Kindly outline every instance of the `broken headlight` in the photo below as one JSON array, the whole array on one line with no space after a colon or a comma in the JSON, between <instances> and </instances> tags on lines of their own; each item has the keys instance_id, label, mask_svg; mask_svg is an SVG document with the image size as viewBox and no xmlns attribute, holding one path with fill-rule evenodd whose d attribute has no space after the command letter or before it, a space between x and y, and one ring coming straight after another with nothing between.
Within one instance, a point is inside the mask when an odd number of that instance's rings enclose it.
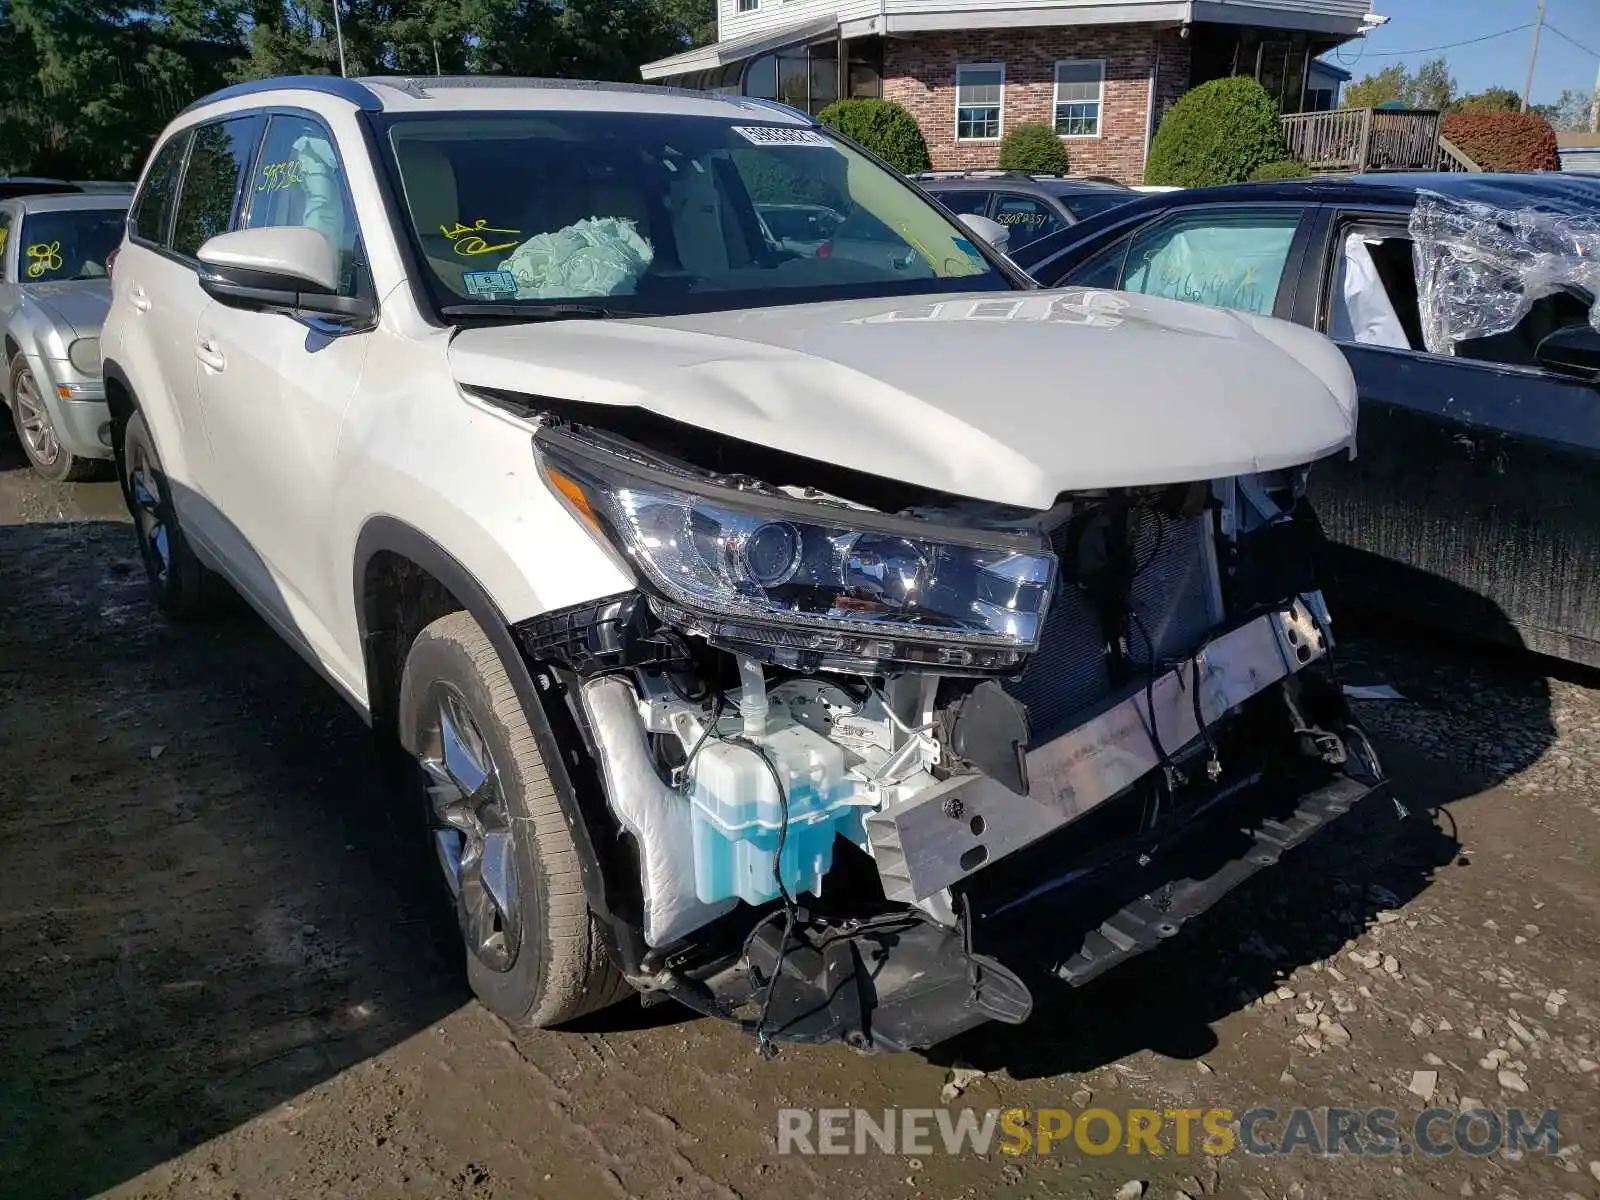
<instances>
[{"instance_id":1,"label":"broken headlight","mask_svg":"<svg viewBox=\"0 0 1600 1200\"><path fill-rule=\"evenodd\" d=\"M801 654L835 660L905 661L984 670L1014 666L1036 647L1055 581L1056 560L1039 535L948 526L723 484L565 431L543 430L536 440L542 474L571 511L607 545L623 553L660 614L718 639L754 642L773 647L778 661Z\"/></svg>"}]
</instances>

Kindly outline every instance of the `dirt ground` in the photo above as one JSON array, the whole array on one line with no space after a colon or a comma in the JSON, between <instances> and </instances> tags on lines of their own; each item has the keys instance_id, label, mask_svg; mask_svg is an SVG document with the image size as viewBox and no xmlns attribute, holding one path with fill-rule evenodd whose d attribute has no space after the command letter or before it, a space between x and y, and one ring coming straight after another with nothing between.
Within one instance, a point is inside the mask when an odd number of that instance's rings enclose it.
<instances>
[{"instance_id":1,"label":"dirt ground","mask_svg":"<svg viewBox=\"0 0 1600 1200\"><path fill-rule=\"evenodd\" d=\"M1532 659L1430 642L1410 630L1347 634L1342 651L1345 681L1394 685L1405 699L1361 703L1410 815L1371 803L1235 894L1169 944L1079 993L1047 1000L1027 1027L985 1030L933 1055L861 1057L843 1048L789 1049L769 1063L731 1029L668 1007L622 1006L580 1030L515 1037L467 997L414 848L402 836L361 721L259 623L246 614L188 631L165 624L149 606L113 485L46 488L19 471L14 449L0 446L0 797L0 1116L0 1196L9 1197L713 1197L1234 1197L1600 1197L1600 681ZM1050 1155L778 1156L779 1107L934 1108L955 1060L982 1071L951 1106L990 1108L1391 1107L1407 1120L1425 1107L1559 1109L1559 1153L1424 1156L1089 1155L1067 1142Z\"/></svg>"}]
</instances>

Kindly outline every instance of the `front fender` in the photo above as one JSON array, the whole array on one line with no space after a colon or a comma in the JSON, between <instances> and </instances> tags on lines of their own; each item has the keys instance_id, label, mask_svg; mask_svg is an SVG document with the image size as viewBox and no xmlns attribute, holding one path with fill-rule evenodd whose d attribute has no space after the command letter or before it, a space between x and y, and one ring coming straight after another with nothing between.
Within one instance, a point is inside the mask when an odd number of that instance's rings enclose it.
<instances>
[{"instance_id":1,"label":"front fender","mask_svg":"<svg viewBox=\"0 0 1600 1200\"><path fill-rule=\"evenodd\" d=\"M37 317L24 305L14 312L5 329L5 340L16 345L18 353L23 357L36 378L42 381L42 386L47 385L50 375L45 365L47 341L42 340ZM11 402L11 374L12 356L8 353L5 363L0 365L0 392L8 406Z\"/></svg>"},{"instance_id":2,"label":"front fender","mask_svg":"<svg viewBox=\"0 0 1600 1200\"><path fill-rule=\"evenodd\" d=\"M529 664L514 639L509 619L476 574L426 533L395 517L381 515L367 519L358 536L353 565L355 607L366 672L369 713L378 731L398 704L398 694L388 694L382 683L387 673L375 668L393 648L388 631L364 604L367 571L375 556L388 551L409 560L438 580L478 623L493 644L532 729L577 850L581 877L589 906L613 932L613 945L628 940L627 923L614 916L607 876L595 848L603 833L603 814L586 815L568 765L570 748L560 744L552 727L552 714L547 710Z\"/></svg>"}]
</instances>

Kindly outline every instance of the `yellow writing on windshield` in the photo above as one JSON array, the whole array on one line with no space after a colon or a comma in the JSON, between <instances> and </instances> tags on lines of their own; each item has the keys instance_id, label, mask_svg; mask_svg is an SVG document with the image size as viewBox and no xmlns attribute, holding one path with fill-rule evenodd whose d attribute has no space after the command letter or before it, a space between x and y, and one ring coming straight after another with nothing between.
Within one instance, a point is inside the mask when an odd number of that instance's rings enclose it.
<instances>
[{"instance_id":1,"label":"yellow writing on windshield","mask_svg":"<svg viewBox=\"0 0 1600 1200\"><path fill-rule=\"evenodd\" d=\"M62 269L63 263L60 253L60 242L56 241L48 244L43 243L27 246L25 252L28 262L26 274L29 278L36 279L41 277L48 271L56 271Z\"/></svg>"},{"instance_id":2,"label":"yellow writing on windshield","mask_svg":"<svg viewBox=\"0 0 1600 1200\"><path fill-rule=\"evenodd\" d=\"M451 240L453 252L463 256L473 256L509 250L516 246L516 240L491 245L485 234L520 236L521 230L488 226L485 219L479 219L471 226L464 225L458 220L452 229L440 224L442 235Z\"/></svg>"},{"instance_id":3,"label":"yellow writing on windshield","mask_svg":"<svg viewBox=\"0 0 1600 1200\"><path fill-rule=\"evenodd\" d=\"M294 158L265 164L261 168L262 178L255 191L271 191L285 189L303 183L303 178L298 161Z\"/></svg>"},{"instance_id":4,"label":"yellow writing on windshield","mask_svg":"<svg viewBox=\"0 0 1600 1200\"><path fill-rule=\"evenodd\" d=\"M0 224L0 254L3 254L6 246L9 234L9 227Z\"/></svg>"}]
</instances>

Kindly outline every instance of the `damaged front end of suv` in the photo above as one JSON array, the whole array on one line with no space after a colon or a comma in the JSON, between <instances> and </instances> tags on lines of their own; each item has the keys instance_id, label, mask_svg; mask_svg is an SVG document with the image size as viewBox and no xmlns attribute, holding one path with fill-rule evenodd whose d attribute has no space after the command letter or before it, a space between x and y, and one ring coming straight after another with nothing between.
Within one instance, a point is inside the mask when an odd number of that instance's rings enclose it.
<instances>
[{"instance_id":1,"label":"damaged front end of suv","mask_svg":"<svg viewBox=\"0 0 1600 1200\"><path fill-rule=\"evenodd\" d=\"M986 1021L1024 1022L1041 984L1079 984L1175 934L1186 920L1353 806L1382 782L1382 771L1333 678L1331 628L1312 570L1319 530L1304 495L1304 465L1218 478L1062 491L1047 510L966 498L731 438L633 409L559 404L540 411L534 444L542 476L570 513L637 581L636 589L545 614L515 627L605 877L611 952L636 990L740 1023L763 1041L843 1041L861 1048L924 1048Z\"/></svg>"}]
</instances>

